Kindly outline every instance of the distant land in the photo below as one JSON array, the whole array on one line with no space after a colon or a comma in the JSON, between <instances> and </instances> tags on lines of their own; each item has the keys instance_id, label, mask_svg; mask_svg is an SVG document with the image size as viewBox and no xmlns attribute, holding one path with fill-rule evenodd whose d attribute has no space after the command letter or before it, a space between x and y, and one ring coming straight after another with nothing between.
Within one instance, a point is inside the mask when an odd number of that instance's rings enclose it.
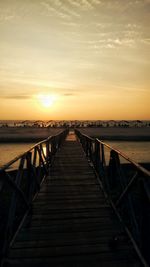
<instances>
[{"instance_id":1,"label":"distant land","mask_svg":"<svg viewBox=\"0 0 150 267\"><path fill-rule=\"evenodd\" d=\"M90 136L94 138L98 138L102 140L135 141L150 141L150 121L142 121L138 120L128 121L115 121L111 120L105 121L100 120L96 121L77 121L79 120L71 121L56 121L50 120L52 121L0 121L0 143L7 142L38 142L52 135L56 135L65 128L79 128L79 130L85 134Z\"/></svg>"},{"instance_id":2,"label":"distant land","mask_svg":"<svg viewBox=\"0 0 150 267\"><path fill-rule=\"evenodd\" d=\"M113 127L119 127L123 128L138 127L150 127L150 120L0 120L0 127L33 127L37 128L46 127L52 128L63 127L80 127L78 128L87 127Z\"/></svg>"}]
</instances>

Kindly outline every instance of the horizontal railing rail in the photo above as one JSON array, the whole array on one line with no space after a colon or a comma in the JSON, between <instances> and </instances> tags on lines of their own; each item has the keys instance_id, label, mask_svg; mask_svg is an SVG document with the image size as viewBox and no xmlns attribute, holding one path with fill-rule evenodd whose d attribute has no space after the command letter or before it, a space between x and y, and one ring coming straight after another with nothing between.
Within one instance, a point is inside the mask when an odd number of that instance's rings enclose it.
<instances>
[{"instance_id":1,"label":"horizontal railing rail","mask_svg":"<svg viewBox=\"0 0 150 267\"><path fill-rule=\"evenodd\" d=\"M48 174L54 155L67 135L68 130L64 130L57 135L50 137L38 143L32 147L27 151L4 165L0 170L0 255L1 260L6 256L7 252L9 246L24 218L27 213L32 215L32 202L35 196L38 192L41 184L45 176Z\"/></svg>"},{"instance_id":2,"label":"horizontal railing rail","mask_svg":"<svg viewBox=\"0 0 150 267\"><path fill-rule=\"evenodd\" d=\"M139 164L135 162L126 155L120 151L114 148L102 141L98 139L94 139L84 134L77 130L75 132L79 140L82 145L86 155L91 160L96 171L98 175L100 183L103 188L105 193L116 213L119 218L123 224L134 246L134 247L144 266L150 266L150 250L149 252L150 244L150 171L149 171Z\"/></svg>"}]
</instances>

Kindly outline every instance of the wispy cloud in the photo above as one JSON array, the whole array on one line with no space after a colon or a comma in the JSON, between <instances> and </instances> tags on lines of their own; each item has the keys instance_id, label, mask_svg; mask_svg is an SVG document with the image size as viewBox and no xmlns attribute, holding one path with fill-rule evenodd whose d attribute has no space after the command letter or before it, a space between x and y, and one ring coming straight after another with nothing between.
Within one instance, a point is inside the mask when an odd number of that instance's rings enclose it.
<instances>
[{"instance_id":1,"label":"wispy cloud","mask_svg":"<svg viewBox=\"0 0 150 267\"><path fill-rule=\"evenodd\" d=\"M14 20L16 18L16 14L15 16L13 10L5 9L1 9L0 12L0 24Z\"/></svg>"},{"instance_id":2,"label":"wispy cloud","mask_svg":"<svg viewBox=\"0 0 150 267\"><path fill-rule=\"evenodd\" d=\"M87 9L90 10L94 8L92 2L88 0L84 0L80 1L82 2L82 7Z\"/></svg>"},{"instance_id":3,"label":"wispy cloud","mask_svg":"<svg viewBox=\"0 0 150 267\"><path fill-rule=\"evenodd\" d=\"M79 2L75 0L68 0L69 4L75 7L80 7L80 2Z\"/></svg>"},{"instance_id":4,"label":"wispy cloud","mask_svg":"<svg viewBox=\"0 0 150 267\"><path fill-rule=\"evenodd\" d=\"M148 45L150 45L150 38L143 38L145 39L141 39L141 43Z\"/></svg>"},{"instance_id":5,"label":"wispy cloud","mask_svg":"<svg viewBox=\"0 0 150 267\"><path fill-rule=\"evenodd\" d=\"M45 10L49 12L45 14L49 16L55 15L60 18L65 19L69 19L70 17L70 15L66 14L65 14L54 7L55 6L53 6L49 4L51 3L42 1L41 4L45 9Z\"/></svg>"},{"instance_id":6,"label":"wispy cloud","mask_svg":"<svg viewBox=\"0 0 150 267\"><path fill-rule=\"evenodd\" d=\"M63 96L68 97L77 95L78 94L72 93L64 93Z\"/></svg>"},{"instance_id":7,"label":"wispy cloud","mask_svg":"<svg viewBox=\"0 0 150 267\"><path fill-rule=\"evenodd\" d=\"M82 26L82 24L78 22L66 21L68 22L64 21L61 23L61 24L65 26L68 26L72 28L78 28Z\"/></svg>"},{"instance_id":8,"label":"wispy cloud","mask_svg":"<svg viewBox=\"0 0 150 267\"><path fill-rule=\"evenodd\" d=\"M81 44L86 51L87 48L87 50L91 49L96 50L100 50L102 48L113 48L126 47L130 47L130 48L135 46L135 40L131 38L121 38L117 37L119 38L100 38L96 40L92 39L86 40L76 40L76 41L81 47ZM148 38L145 42L149 43L149 39ZM144 43L144 39L143 41Z\"/></svg>"},{"instance_id":9,"label":"wispy cloud","mask_svg":"<svg viewBox=\"0 0 150 267\"><path fill-rule=\"evenodd\" d=\"M79 13L74 11L74 9L69 8L65 3L64 5L64 1L56 0L52 2L47 0L48 1L43 1L42 0L41 5L44 6L49 13L47 14L52 15L53 15L53 14L58 16L59 17L63 19L70 19L72 17L80 17L80 14Z\"/></svg>"},{"instance_id":10,"label":"wispy cloud","mask_svg":"<svg viewBox=\"0 0 150 267\"><path fill-rule=\"evenodd\" d=\"M71 5L74 7L79 9L83 11L86 10L93 10L95 7L95 5L98 5L102 2L98 0L82 0L78 1L74 0L68 0L68 1L70 4Z\"/></svg>"},{"instance_id":11,"label":"wispy cloud","mask_svg":"<svg viewBox=\"0 0 150 267\"><path fill-rule=\"evenodd\" d=\"M64 1L61 5L61 10L62 10L67 13L70 17L78 17L79 19L80 15L79 12L78 12L71 8L67 8L69 7L66 5L64 5Z\"/></svg>"},{"instance_id":12,"label":"wispy cloud","mask_svg":"<svg viewBox=\"0 0 150 267\"><path fill-rule=\"evenodd\" d=\"M102 1L100 0L92 0L92 3L96 5L98 5L102 3Z\"/></svg>"},{"instance_id":13,"label":"wispy cloud","mask_svg":"<svg viewBox=\"0 0 150 267\"><path fill-rule=\"evenodd\" d=\"M0 19L1 22L10 21L14 19L14 16L12 15L2 15L1 14Z\"/></svg>"},{"instance_id":14,"label":"wispy cloud","mask_svg":"<svg viewBox=\"0 0 150 267\"><path fill-rule=\"evenodd\" d=\"M1 95L0 98L3 99L8 99L21 100L25 100L30 99L33 97L30 95Z\"/></svg>"}]
</instances>

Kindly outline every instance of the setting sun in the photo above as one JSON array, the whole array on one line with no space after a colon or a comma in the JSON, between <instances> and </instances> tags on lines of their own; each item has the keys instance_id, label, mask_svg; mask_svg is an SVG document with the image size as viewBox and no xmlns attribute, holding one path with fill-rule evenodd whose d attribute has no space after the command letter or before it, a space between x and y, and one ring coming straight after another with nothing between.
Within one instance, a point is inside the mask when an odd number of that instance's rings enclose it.
<instances>
[{"instance_id":1,"label":"setting sun","mask_svg":"<svg viewBox=\"0 0 150 267\"><path fill-rule=\"evenodd\" d=\"M45 94L41 94L37 96L38 100L40 104L41 105L43 105L41 106L47 108L52 106L55 100L55 97L52 95Z\"/></svg>"}]
</instances>

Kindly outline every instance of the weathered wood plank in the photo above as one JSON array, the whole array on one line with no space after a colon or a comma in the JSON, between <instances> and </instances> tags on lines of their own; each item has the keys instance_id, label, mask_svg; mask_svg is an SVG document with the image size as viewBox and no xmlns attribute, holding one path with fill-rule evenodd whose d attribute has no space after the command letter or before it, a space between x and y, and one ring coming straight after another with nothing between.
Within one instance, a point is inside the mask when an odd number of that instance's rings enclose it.
<instances>
[{"instance_id":1,"label":"weathered wood plank","mask_svg":"<svg viewBox=\"0 0 150 267\"><path fill-rule=\"evenodd\" d=\"M107 236L94 236L88 237L88 239L87 240L81 236L79 239L78 236L74 235L76 236L71 235L70 238L65 239L64 236L58 237L59 238L52 237L51 239L47 240L31 240L30 242L27 240L19 240L14 244L13 249L30 248L37 248L44 247L59 246L82 245L86 243L88 245L94 244L98 244L100 246L107 246L109 250L112 250L114 248L112 248L111 244L112 242L112 238ZM119 242L118 240L118 249L116 245L116 249L115 247L114 250L119 250L125 248L127 249L128 248L132 245L126 242L125 245L121 239Z\"/></svg>"},{"instance_id":2,"label":"weathered wood plank","mask_svg":"<svg viewBox=\"0 0 150 267\"><path fill-rule=\"evenodd\" d=\"M86 243L91 238L99 238L97 237L110 241L111 239L112 241L115 236L120 237L124 236L123 232L122 231L118 229L114 229L110 228L105 232L104 233L104 229L98 228L100 229L97 229L89 231L81 231L68 232L63 231L57 232L51 232L48 236L48 233L46 232L41 233L37 234L37 232L21 231L19 235L17 236L16 241L17 242L27 242L36 241L55 240L65 240L63 241L74 239L75 235L80 241L80 239L84 239ZM126 239L124 239L124 242L126 242Z\"/></svg>"},{"instance_id":3,"label":"weathered wood plank","mask_svg":"<svg viewBox=\"0 0 150 267\"><path fill-rule=\"evenodd\" d=\"M69 255L88 254L99 253L104 257L109 257L109 252L111 256L112 253L113 255L113 251L111 250L110 250L109 246L100 246L100 244L80 244L80 246L76 245L75 247L74 245L64 246L65 245L58 247L60 246L53 247L55 246L46 247L42 247L18 249L12 249L9 254L10 257L13 258L36 258L40 256L41 258L46 257L55 257L63 255ZM126 255L130 252L130 248L124 247L122 248L118 247L117 251L120 253L117 253L116 258L120 258L118 257L122 256L120 255L125 253ZM122 255L123 258L124 255Z\"/></svg>"}]
</instances>

